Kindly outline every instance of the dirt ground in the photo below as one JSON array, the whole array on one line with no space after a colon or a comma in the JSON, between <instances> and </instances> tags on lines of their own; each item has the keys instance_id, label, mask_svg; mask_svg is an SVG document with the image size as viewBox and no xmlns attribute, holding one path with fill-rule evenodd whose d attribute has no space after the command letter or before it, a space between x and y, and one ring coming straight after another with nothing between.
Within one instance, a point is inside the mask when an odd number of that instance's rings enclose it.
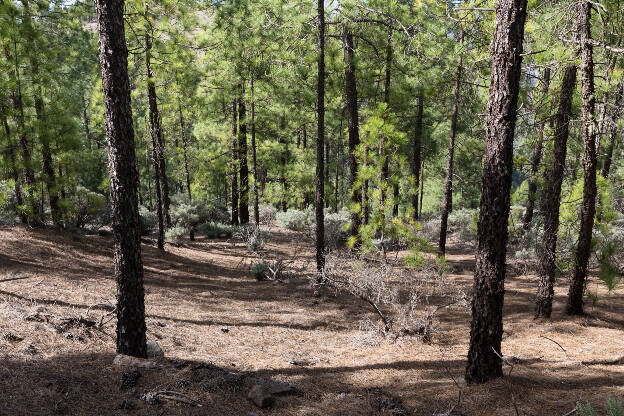
<instances>
[{"instance_id":1,"label":"dirt ground","mask_svg":"<svg viewBox=\"0 0 624 416\"><path fill-rule=\"evenodd\" d=\"M465 386L462 381L468 345L470 311L457 305L438 312L432 342L425 343L415 335L390 340L362 327L363 322L378 320L368 304L352 296L326 291L316 300L305 274L286 282L256 281L249 273L250 256L243 242L201 239L159 252L152 243L143 244L148 340L158 341L167 356L155 369L141 369L137 386L123 388L120 381L126 368L111 365L115 354L115 322L106 315L115 296L111 237L84 236L51 230L0 227L0 415L246 415L250 412L265 415L430 415L447 412L457 402L458 386L462 388L461 402L453 414L480 415L563 415L573 409L577 400L588 401L601 409L609 395L624 397L624 303L622 289L607 297L600 285L590 281L590 288L605 295L595 305L587 304L587 316L571 319L562 314L568 281L559 279L552 321L533 320L535 276L523 274L512 259L506 286L503 352L514 368L509 377L483 385ZM273 408L257 409L246 397L249 381L257 378L285 381L296 385L297 393L278 397ZM474 264L472 250L452 245L449 250L449 290L461 289L470 294ZM271 251L289 257L297 250L312 263L312 244L297 234L273 229L267 246ZM138 398L142 392L175 391L203 406L168 400L152 405ZM87 323L103 319L102 329ZM292 365L292 360L308 362L308 366Z\"/></svg>"}]
</instances>

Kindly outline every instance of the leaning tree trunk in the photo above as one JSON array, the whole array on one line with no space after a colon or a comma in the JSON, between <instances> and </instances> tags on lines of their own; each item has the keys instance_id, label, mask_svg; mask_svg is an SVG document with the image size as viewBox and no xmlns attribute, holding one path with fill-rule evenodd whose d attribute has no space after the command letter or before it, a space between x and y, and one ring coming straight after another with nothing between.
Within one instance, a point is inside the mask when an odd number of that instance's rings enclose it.
<instances>
[{"instance_id":1,"label":"leaning tree trunk","mask_svg":"<svg viewBox=\"0 0 624 416\"><path fill-rule=\"evenodd\" d=\"M541 210L544 220L544 231L539 259L539 267L538 274L539 280L536 298L536 317L550 318L552 310L556 269L556 249L559 224L559 214L561 189L564 173L569 131L569 121L571 117L572 105L572 99L576 82L576 65L567 65L561 88L559 107L556 120L553 154L548 176L547 188L542 195Z\"/></svg>"},{"instance_id":2,"label":"leaning tree trunk","mask_svg":"<svg viewBox=\"0 0 624 416\"><path fill-rule=\"evenodd\" d=\"M239 169L240 183L239 212L240 224L249 224L249 203L248 199L249 189L249 172L247 154L248 154L247 137L247 129L246 108L244 100L241 95L238 108L239 114L239 143Z\"/></svg>"},{"instance_id":3,"label":"leaning tree trunk","mask_svg":"<svg viewBox=\"0 0 624 416\"><path fill-rule=\"evenodd\" d=\"M325 124L325 21L324 1L317 1L318 35L317 89L317 120L316 167L315 186L316 184L315 201L316 235L316 264L318 273L317 282L320 282L325 263L324 246L324 158Z\"/></svg>"},{"instance_id":4,"label":"leaning tree trunk","mask_svg":"<svg viewBox=\"0 0 624 416\"><path fill-rule=\"evenodd\" d=\"M238 158L237 139L237 99L232 99L232 127L231 150L231 159L230 163L231 175L231 205L232 209L231 218L231 225L239 225L238 200L239 196L238 185L238 169L237 162Z\"/></svg>"},{"instance_id":5,"label":"leaning tree trunk","mask_svg":"<svg viewBox=\"0 0 624 416\"><path fill-rule=\"evenodd\" d=\"M253 205L254 215L254 219L256 227L259 227L260 222L259 215L259 205L258 188L257 184L258 180L257 169L256 140L255 115L254 86L254 79L252 74L250 81L251 107L251 131L252 153L253 181L254 207Z\"/></svg>"},{"instance_id":6,"label":"leaning tree trunk","mask_svg":"<svg viewBox=\"0 0 624 416\"><path fill-rule=\"evenodd\" d=\"M357 85L354 42L352 33L348 32L345 27L343 34L343 46L345 65L345 84L346 100L348 123L348 140L349 162L350 178L351 200L352 205L351 212L351 234L358 246L359 233L361 224L361 200L362 196L360 188L357 183L358 179L358 164L356 152L360 143L359 132L359 121L357 97Z\"/></svg>"},{"instance_id":7,"label":"leaning tree trunk","mask_svg":"<svg viewBox=\"0 0 624 416\"><path fill-rule=\"evenodd\" d=\"M526 14L527 0L497 0L495 5L496 23L491 50L492 60L489 98L486 110L486 143L484 156L482 193L478 229L478 244L471 311L472 315L466 381L473 383L480 383L502 376L502 364L499 357L503 330L502 318L508 219L510 208L510 194L513 166L513 142L521 71L522 47Z\"/></svg>"},{"instance_id":8,"label":"leaning tree trunk","mask_svg":"<svg viewBox=\"0 0 624 416\"><path fill-rule=\"evenodd\" d=\"M99 33L99 52L106 120L106 133L108 148L108 163L110 176L111 220L115 239L114 258L117 287L117 352L138 357L146 357L146 331L144 307L143 268L141 256L140 235L140 226L137 197L138 175L136 165L134 136L130 98L130 88L127 67L127 49L125 39L123 14L124 0L95 0Z\"/></svg>"},{"instance_id":9,"label":"leaning tree trunk","mask_svg":"<svg viewBox=\"0 0 624 416\"><path fill-rule=\"evenodd\" d=\"M166 182L166 177L163 179L161 160L164 161L162 154L163 150L160 145L159 136L162 134L153 75L151 68L151 35L146 30L145 39L145 60L147 75L147 86L149 113L149 129L152 147L152 158L153 162L158 223L158 248L164 250L164 232L168 227L166 217L164 203L164 190L163 181Z\"/></svg>"},{"instance_id":10,"label":"leaning tree trunk","mask_svg":"<svg viewBox=\"0 0 624 416\"><path fill-rule=\"evenodd\" d=\"M418 97L418 102L414 133L413 155L412 164L412 173L414 177L414 184L412 192L412 198L413 220L419 220L419 197L420 177L422 142L423 121L424 99L424 92L421 90Z\"/></svg>"},{"instance_id":11,"label":"leaning tree trunk","mask_svg":"<svg viewBox=\"0 0 624 416\"><path fill-rule=\"evenodd\" d=\"M463 68L462 65L462 57L460 56L456 72L456 76L453 103L449 144L443 201L441 215L441 220L439 246L439 254L444 255L446 250L447 230L448 218L449 214L452 210L452 196L453 190L452 185L454 153L455 147L455 141L457 130L457 119L458 117L460 86Z\"/></svg>"},{"instance_id":12,"label":"leaning tree trunk","mask_svg":"<svg viewBox=\"0 0 624 416\"><path fill-rule=\"evenodd\" d=\"M537 190L537 179L539 168L541 162L543 145L544 131L546 120L542 120L539 125L538 140L533 152L531 164L531 171L529 181L529 185L527 203L525 213L523 220L523 230L525 231L529 229L533 218L535 202ZM548 93L550 84L551 71L549 67L544 68L543 81L543 87L542 89L543 97L546 97Z\"/></svg>"},{"instance_id":13,"label":"leaning tree trunk","mask_svg":"<svg viewBox=\"0 0 624 416\"><path fill-rule=\"evenodd\" d=\"M581 209L580 229L575 259L573 279L570 286L566 309L566 313L570 315L578 315L583 313L583 295L591 247L592 233L596 207L596 169L597 165L595 123L594 115L595 99L593 49L591 42L590 23L591 10L592 4L587 0L582 0L577 7L577 21L581 46L581 63L580 67L581 79L582 111L582 134L584 146L584 155L583 159L584 173L583 199Z\"/></svg>"},{"instance_id":14,"label":"leaning tree trunk","mask_svg":"<svg viewBox=\"0 0 624 416\"><path fill-rule=\"evenodd\" d=\"M148 95L150 132L153 137L152 144L156 139L156 144L155 149L157 149L158 164L156 173L159 177L162 205L162 212L165 231L171 227L171 219L169 211L170 203L168 184L166 173L165 149L161 124L160 115L158 108L154 75L151 66L151 49L152 45L150 32L146 30L145 41L145 46Z\"/></svg>"}]
</instances>

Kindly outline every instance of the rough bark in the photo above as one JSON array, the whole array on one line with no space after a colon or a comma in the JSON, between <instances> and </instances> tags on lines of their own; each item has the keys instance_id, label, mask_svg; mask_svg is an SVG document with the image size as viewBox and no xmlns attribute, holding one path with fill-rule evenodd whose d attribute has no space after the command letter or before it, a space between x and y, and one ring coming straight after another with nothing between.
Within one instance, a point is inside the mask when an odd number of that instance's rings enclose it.
<instances>
[{"instance_id":1,"label":"rough bark","mask_svg":"<svg viewBox=\"0 0 624 416\"><path fill-rule=\"evenodd\" d=\"M17 206L17 213L22 224L27 224L27 217L21 208L24 203L22 192L15 151L15 146L12 140L10 127L6 116L3 111L2 116L2 122L6 136L7 146L7 152L11 176L14 181L14 189Z\"/></svg>"},{"instance_id":2,"label":"rough bark","mask_svg":"<svg viewBox=\"0 0 624 416\"><path fill-rule=\"evenodd\" d=\"M577 22L581 47L581 59L580 70L582 105L582 134L584 146L584 154L583 158L584 176L583 198L581 210L580 228L575 260L573 279L570 286L566 309L566 313L570 315L578 315L583 313L583 296L591 247L593 224L596 211L596 169L597 165L595 121L594 113L595 101L593 48L591 41L590 27L591 3L586 0L582 0L577 7Z\"/></svg>"},{"instance_id":3,"label":"rough bark","mask_svg":"<svg viewBox=\"0 0 624 416\"><path fill-rule=\"evenodd\" d=\"M502 376L502 363L496 353L502 354L500 349L503 330L502 318L508 219L510 207L510 193L513 165L513 142L521 71L522 47L526 14L527 0L497 0L495 6L496 22L491 50L492 57L489 99L486 110L486 142L484 158L482 192L478 230L478 243L471 310L472 316L466 380L472 383L480 383Z\"/></svg>"},{"instance_id":4,"label":"rough bark","mask_svg":"<svg viewBox=\"0 0 624 416\"><path fill-rule=\"evenodd\" d=\"M438 253L444 255L446 250L447 230L448 218L449 214L452 210L453 176L453 165L454 159L455 141L457 130L457 124L459 104L460 85L463 70L462 61L462 57L460 56L456 72L456 76L453 103L450 134L447 161L445 183L442 207L441 216L441 223Z\"/></svg>"},{"instance_id":5,"label":"rough bark","mask_svg":"<svg viewBox=\"0 0 624 416\"><path fill-rule=\"evenodd\" d=\"M350 179L351 199L351 234L356 240L357 245L362 218L361 205L362 207L362 194L360 189L357 185L358 177L358 173L357 148L360 144L359 131L359 122L355 57L355 52L352 32L348 32L345 27L343 34L343 48L345 64L345 89L348 124L348 151Z\"/></svg>"},{"instance_id":6,"label":"rough bark","mask_svg":"<svg viewBox=\"0 0 624 416\"><path fill-rule=\"evenodd\" d=\"M185 121L181 105L180 100L178 100L178 105L179 119L181 135L183 151L183 158L185 177L185 181L187 192L189 197L189 201L192 201L192 197L190 175L188 160L188 140ZM189 238L194 241L195 235L195 228L192 223L189 232Z\"/></svg>"},{"instance_id":7,"label":"rough bark","mask_svg":"<svg viewBox=\"0 0 624 416\"><path fill-rule=\"evenodd\" d=\"M552 310L556 269L556 249L559 224L559 214L561 189L564 173L567 148L567 142L569 134L569 121L571 117L572 100L576 82L576 65L567 65L562 84L558 111L556 117L556 123L552 161L549 169L547 187L541 198L541 212L544 219L544 229L539 256L539 263L538 276L539 280L536 298L536 308L535 313L536 317L550 318Z\"/></svg>"},{"instance_id":8,"label":"rough bark","mask_svg":"<svg viewBox=\"0 0 624 416\"><path fill-rule=\"evenodd\" d=\"M161 124L160 115L158 108L154 74L151 67L151 50L152 44L150 32L146 30L145 39L145 50L147 78L150 132L152 136L152 143L156 143L155 149L158 163L156 172L159 177L162 205L162 212L165 230L169 229L171 225L171 220L169 211L170 203L168 184L166 172L165 148Z\"/></svg>"},{"instance_id":9,"label":"rough bark","mask_svg":"<svg viewBox=\"0 0 624 416\"><path fill-rule=\"evenodd\" d=\"M524 217L523 218L523 228L525 231L529 229L533 218L537 189L537 179L542 156L544 134L544 130L547 120L542 120L539 125L537 145L534 148L531 163L531 171L529 180L527 204ZM543 75L542 92L542 96L546 97L548 93L550 84L551 72L550 67L545 67Z\"/></svg>"},{"instance_id":10,"label":"rough bark","mask_svg":"<svg viewBox=\"0 0 624 416\"><path fill-rule=\"evenodd\" d=\"M420 177L422 142L423 121L424 99L424 92L421 90L418 97L417 111L414 130L413 156L412 161L412 174L414 178L414 186L412 192L412 202L413 216L414 220L419 220L419 199Z\"/></svg>"},{"instance_id":11,"label":"rough bark","mask_svg":"<svg viewBox=\"0 0 624 416\"><path fill-rule=\"evenodd\" d=\"M238 200L239 196L238 187L238 168L237 163L238 159L237 136L237 100L233 98L231 107L232 115L232 127L231 150L230 170L231 174L231 206L232 210L231 215L231 225L239 225Z\"/></svg>"},{"instance_id":12,"label":"rough bark","mask_svg":"<svg viewBox=\"0 0 624 416\"><path fill-rule=\"evenodd\" d=\"M379 151L380 155L384 156L384 160L381 171L380 202L380 214L382 227L385 227L386 215L386 203L390 177L389 172L389 157L386 151L386 138L382 135L379 139ZM393 53L392 46L392 39L393 31L391 26L389 26L388 31L386 48L385 65L384 96L384 101L389 107L390 103L391 72L392 58Z\"/></svg>"},{"instance_id":13,"label":"rough bark","mask_svg":"<svg viewBox=\"0 0 624 416\"><path fill-rule=\"evenodd\" d=\"M117 284L117 349L119 353L140 357L146 357L146 330L144 308L143 268L141 256L140 232L137 195L138 175L136 164L134 136L130 98L130 88L127 69L127 49L125 39L123 13L124 7L123 0L95 0L99 33L99 53L106 120L106 133L108 149L108 164L110 177L111 215L113 231L115 237L114 260L114 272Z\"/></svg>"},{"instance_id":14,"label":"rough bark","mask_svg":"<svg viewBox=\"0 0 624 416\"><path fill-rule=\"evenodd\" d=\"M163 150L160 145L160 141L159 137L162 133L153 75L151 68L151 35L146 30L145 37L145 62L147 74L147 89L149 112L149 129L152 147L152 156L154 171L154 177L158 223L158 248L164 250L164 232L168 228L164 200L164 191L163 180L166 184L166 177L163 179L161 160L164 162L164 156L161 154Z\"/></svg>"},{"instance_id":15,"label":"rough bark","mask_svg":"<svg viewBox=\"0 0 624 416\"><path fill-rule=\"evenodd\" d=\"M282 212L286 212L288 208L287 204L288 194L288 183L286 177L286 169L288 148L288 144L286 138L286 125L285 116L282 115L280 121L280 131L279 138L280 150L279 161L280 165L279 176L279 181L281 185L282 189L280 204Z\"/></svg>"},{"instance_id":16,"label":"rough bark","mask_svg":"<svg viewBox=\"0 0 624 416\"><path fill-rule=\"evenodd\" d=\"M250 82L251 104L251 131L252 153L253 181L254 207L253 205L254 215L254 219L256 227L258 227L260 222L259 215L259 205L258 188L257 184L258 180L257 169L256 138L255 113L254 86L254 79L252 74ZM305 128L304 130L304 137L305 135Z\"/></svg>"},{"instance_id":17,"label":"rough bark","mask_svg":"<svg viewBox=\"0 0 624 416\"><path fill-rule=\"evenodd\" d=\"M317 73L317 132L316 155L316 170L315 183L316 187L315 198L316 240L316 263L318 274L318 281L320 281L325 262L324 241L324 153L323 155L325 136L325 27L325 14L323 1L317 1L317 8L318 50Z\"/></svg>"},{"instance_id":18,"label":"rough bark","mask_svg":"<svg viewBox=\"0 0 624 416\"><path fill-rule=\"evenodd\" d=\"M239 174L240 178L239 203L239 212L240 224L245 224L249 223L249 203L248 199L249 189L249 175L248 160L247 156L248 152L247 139L247 129L246 106L243 98L241 97L238 104L239 118L239 134L238 138L239 154Z\"/></svg>"}]
</instances>

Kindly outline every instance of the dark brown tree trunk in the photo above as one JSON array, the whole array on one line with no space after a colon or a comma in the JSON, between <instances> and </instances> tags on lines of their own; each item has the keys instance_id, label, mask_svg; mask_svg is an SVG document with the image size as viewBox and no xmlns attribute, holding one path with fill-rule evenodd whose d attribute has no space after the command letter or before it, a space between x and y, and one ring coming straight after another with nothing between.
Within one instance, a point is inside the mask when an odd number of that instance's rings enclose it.
<instances>
[{"instance_id":1,"label":"dark brown tree trunk","mask_svg":"<svg viewBox=\"0 0 624 416\"><path fill-rule=\"evenodd\" d=\"M421 90L418 97L418 101L414 132L413 154L412 165L412 173L414 177L414 186L412 192L412 198L413 220L419 220L419 198L420 176L421 160L422 138L423 122L424 100L424 92Z\"/></svg>"},{"instance_id":2,"label":"dark brown tree trunk","mask_svg":"<svg viewBox=\"0 0 624 416\"><path fill-rule=\"evenodd\" d=\"M456 72L456 76L453 103L449 144L447 160L446 174L444 191L441 215L441 221L439 245L439 254L444 255L446 250L447 230L448 218L449 214L452 210L453 178L453 167L455 144L455 140L457 132L457 124L459 104L460 85L463 70L462 63L462 57L460 56Z\"/></svg>"},{"instance_id":3,"label":"dark brown tree trunk","mask_svg":"<svg viewBox=\"0 0 624 416\"><path fill-rule=\"evenodd\" d=\"M230 163L231 175L231 205L232 209L231 222L232 225L239 225L238 200L239 196L238 187L238 167L237 131L237 99L232 99L232 128L231 151L231 159Z\"/></svg>"},{"instance_id":4,"label":"dark brown tree trunk","mask_svg":"<svg viewBox=\"0 0 624 416\"><path fill-rule=\"evenodd\" d=\"M523 228L525 231L529 229L533 218L535 202L537 190L537 179L542 156L544 132L545 125L547 121L545 120L539 123L538 140L533 152L531 164L531 171L529 181L529 185L527 203L525 213L523 220ZM549 67L544 68L542 90L543 97L546 97L548 93L550 84L551 71ZM539 114L538 109L535 110Z\"/></svg>"},{"instance_id":5,"label":"dark brown tree trunk","mask_svg":"<svg viewBox=\"0 0 624 416\"><path fill-rule=\"evenodd\" d=\"M471 330L466 380L471 383L480 383L502 376L502 363L497 354L501 354L501 341L503 332L502 315L504 296L504 285L508 219L510 207L510 193L513 165L513 142L518 100L527 0L497 0L495 5L496 22L491 50L492 57L489 99L486 110L486 144L484 158L482 192L478 230L478 245L473 289Z\"/></svg>"},{"instance_id":6,"label":"dark brown tree trunk","mask_svg":"<svg viewBox=\"0 0 624 416\"><path fill-rule=\"evenodd\" d=\"M386 213L386 207L387 193L390 185L389 181L390 177L389 172L389 157L386 150L386 138L383 136L379 138L379 154L385 158L382 166L381 173L380 202L380 208L381 226L385 229ZM393 31L391 26L389 26L388 30L386 50L385 65L384 96L384 102L390 107L390 102L391 70L393 49L392 51L392 39Z\"/></svg>"},{"instance_id":7,"label":"dark brown tree trunk","mask_svg":"<svg viewBox=\"0 0 624 416\"><path fill-rule=\"evenodd\" d=\"M165 212L163 179L166 183L166 177L163 178L161 161L165 158L160 154L163 150L160 145L159 136L162 134L153 75L151 68L151 35L146 30L145 37L145 61L147 73L147 87L149 111L149 130L151 139L155 186L156 202L158 221L158 248L164 251L164 232L168 227Z\"/></svg>"},{"instance_id":8,"label":"dark brown tree trunk","mask_svg":"<svg viewBox=\"0 0 624 416\"><path fill-rule=\"evenodd\" d=\"M324 178L328 183L327 185L331 184L331 181L329 173L330 163L330 145L328 139L325 142L325 158L324 165L325 169ZM325 208L329 208L331 198L328 196L331 195L331 190L330 186L326 186L325 188L328 194L324 197L325 203Z\"/></svg>"},{"instance_id":9,"label":"dark brown tree trunk","mask_svg":"<svg viewBox=\"0 0 624 416\"><path fill-rule=\"evenodd\" d=\"M323 155L325 136L325 32L325 14L323 1L317 1L317 8L318 50L317 75L317 120L316 167L315 186L316 184L315 201L316 235L316 264L318 273L317 282L320 282L325 263L324 242L324 197L325 193L324 186L324 153Z\"/></svg>"},{"instance_id":10,"label":"dark brown tree trunk","mask_svg":"<svg viewBox=\"0 0 624 416\"><path fill-rule=\"evenodd\" d=\"M115 238L114 258L117 287L117 352L138 357L146 357L146 330L144 308L143 268L141 256L140 235L140 226L137 197L138 175L136 168L135 148L130 99L130 89L127 68L127 49L125 40L123 15L124 7L124 0L95 0L99 33L99 52L106 120L106 133L108 148L108 162L110 177L111 215L113 231Z\"/></svg>"},{"instance_id":11,"label":"dark brown tree trunk","mask_svg":"<svg viewBox=\"0 0 624 416\"><path fill-rule=\"evenodd\" d=\"M577 7L577 13L576 17L581 45L581 61L580 70L582 105L582 134L584 146L584 155L583 159L584 173L583 199L581 209L580 229L576 253L573 279L570 286L568 300L566 307L566 313L570 315L579 315L583 313L583 296L591 247L592 233L596 207L596 169L597 165L596 148L595 119L594 115L595 99L593 49L590 30L591 3L586 0L582 0Z\"/></svg>"},{"instance_id":12,"label":"dark brown tree trunk","mask_svg":"<svg viewBox=\"0 0 624 416\"><path fill-rule=\"evenodd\" d=\"M156 173L159 177L164 225L165 231L171 227L171 218L169 212L170 202L168 184L166 172L165 149L161 124L160 115L158 108L154 74L151 68L151 49L152 45L151 41L152 35L146 30L145 39L147 82L148 90L149 116L150 132L152 136L152 144L156 140L155 146L158 165Z\"/></svg>"},{"instance_id":13,"label":"dark brown tree trunk","mask_svg":"<svg viewBox=\"0 0 624 416\"><path fill-rule=\"evenodd\" d=\"M286 166L287 160L288 144L285 136L286 134L286 124L285 117L283 114L280 119L280 132L279 136L280 152L279 161L280 165L279 176L279 181L281 185L282 189L280 203L280 207L282 212L287 212L288 206L288 183L286 177Z\"/></svg>"},{"instance_id":14,"label":"dark brown tree trunk","mask_svg":"<svg viewBox=\"0 0 624 416\"><path fill-rule=\"evenodd\" d=\"M368 192L369 184L369 180L365 179L362 186L362 225L368 225L369 221L370 214L369 199ZM368 165L368 157L369 149L367 145L365 145L363 151L363 159L362 163L365 170Z\"/></svg>"},{"instance_id":15,"label":"dark brown tree trunk","mask_svg":"<svg viewBox=\"0 0 624 416\"><path fill-rule=\"evenodd\" d=\"M572 100L576 82L576 65L567 65L562 84L558 112L556 118L556 125L552 160L548 175L547 188L542 195L541 212L544 218L544 231L541 248L539 255L540 265L538 273L539 279L536 301L536 317L551 318L556 266L556 249L559 224L559 215L561 188L564 174L567 149L567 143L569 132L569 122L572 110Z\"/></svg>"},{"instance_id":16,"label":"dark brown tree trunk","mask_svg":"<svg viewBox=\"0 0 624 416\"><path fill-rule=\"evenodd\" d=\"M621 82L616 93L615 100L615 109L609 113L611 114L611 121L610 119L611 126L609 131L610 133L609 142L606 148L604 159L602 165L602 176L605 178L609 178L613 155L614 148L618 132L617 122L622 110L624 90L624 83Z\"/></svg>"},{"instance_id":17,"label":"dark brown tree trunk","mask_svg":"<svg viewBox=\"0 0 624 416\"><path fill-rule=\"evenodd\" d=\"M422 162L421 171L420 192L420 197L419 212L417 216L422 217L423 202L424 188L424 179L425 181L424 174L424 165L425 167L424 160Z\"/></svg>"},{"instance_id":18,"label":"dark brown tree trunk","mask_svg":"<svg viewBox=\"0 0 624 416\"><path fill-rule=\"evenodd\" d=\"M253 178L254 208L254 219L256 227L260 226L259 225L259 205L258 188L257 184L258 180L257 169L256 140L255 114L254 83L254 79L252 74L250 82L251 94L251 130L252 152ZM305 135L305 128L304 130L304 137Z\"/></svg>"},{"instance_id":19,"label":"dark brown tree trunk","mask_svg":"<svg viewBox=\"0 0 624 416\"><path fill-rule=\"evenodd\" d=\"M15 147L12 141L10 127L3 108L2 110L2 122L5 132L7 140L7 151L10 168L11 176L14 181L14 189L17 206L17 213L22 224L27 224L27 217L21 208L24 203L21 187L20 179L17 166L17 162L15 154Z\"/></svg>"},{"instance_id":20,"label":"dark brown tree trunk","mask_svg":"<svg viewBox=\"0 0 624 416\"><path fill-rule=\"evenodd\" d=\"M345 27L343 34L343 48L345 64L345 82L346 100L348 123L348 143L351 197L351 234L356 240L356 247L358 244L359 234L362 218L362 194L360 188L356 183L358 179L358 173L357 148L360 144L359 131L359 124L356 71L354 42L352 33L348 32Z\"/></svg>"},{"instance_id":21,"label":"dark brown tree trunk","mask_svg":"<svg viewBox=\"0 0 624 416\"><path fill-rule=\"evenodd\" d=\"M307 147L307 125L304 125L303 130L303 138L302 136L303 142L303 149L306 149Z\"/></svg>"},{"instance_id":22,"label":"dark brown tree trunk","mask_svg":"<svg viewBox=\"0 0 624 416\"><path fill-rule=\"evenodd\" d=\"M239 160L240 189L239 206L239 212L240 224L249 224L249 203L248 199L249 189L249 172L247 154L248 154L247 137L247 127L246 108L244 100L242 97L243 90L241 88L241 97L239 100Z\"/></svg>"}]
</instances>

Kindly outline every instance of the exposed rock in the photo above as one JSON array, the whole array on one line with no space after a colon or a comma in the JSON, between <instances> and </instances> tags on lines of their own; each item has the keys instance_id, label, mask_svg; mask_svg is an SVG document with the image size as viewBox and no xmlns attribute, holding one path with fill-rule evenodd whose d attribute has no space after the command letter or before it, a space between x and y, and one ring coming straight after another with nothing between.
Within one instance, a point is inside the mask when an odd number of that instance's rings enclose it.
<instances>
[{"instance_id":1,"label":"exposed rock","mask_svg":"<svg viewBox=\"0 0 624 416\"><path fill-rule=\"evenodd\" d=\"M113 365L117 366L126 367L133 367L150 369L151 368L157 368L158 364L150 360L130 356L122 354L117 354L113 361Z\"/></svg>"},{"instance_id":2,"label":"exposed rock","mask_svg":"<svg viewBox=\"0 0 624 416\"><path fill-rule=\"evenodd\" d=\"M270 394L275 395L280 395L295 394L299 392L295 385L289 383L267 379L256 377L250 377L247 381L248 384L253 386L258 385L262 385Z\"/></svg>"},{"instance_id":3,"label":"exposed rock","mask_svg":"<svg viewBox=\"0 0 624 416\"><path fill-rule=\"evenodd\" d=\"M153 341L150 341L146 343L147 349L147 357L150 358L160 358L164 357L164 352L157 342Z\"/></svg>"},{"instance_id":4,"label":"exposed rock","mask_svg":"<svg viewBox=\"0 0 624 416\"><path fill-rule=\"evenodd\" d=\"M265 408L270 407L275 404L275 398L271 394L269 389L265 386L261 384L255 384L250 390L247 397L251 401L257 406L261 408Z\"/></svg>"},{"instance_id":5,"label":"exposed rock","mask_svg":"<svg viewBox=\"0 0 624 416\"><path fill-rule=\"evenodd\" d=\"M158 392L148 392L140 395L140 399L144 401L149 404L154 405L162 403L162 402L158 396Z\"/></svg>"},{"instance_id":6,"label":"exposed rock","mask_svg":"<svg viewBox=\"0 0 624 416\"><path fill-rule=\"evenodd\" d=\"M309 366L313 365L313 362L302 360L291 360L290 359L289 364L297 366Z\"/></svg>"}]
</instances>

